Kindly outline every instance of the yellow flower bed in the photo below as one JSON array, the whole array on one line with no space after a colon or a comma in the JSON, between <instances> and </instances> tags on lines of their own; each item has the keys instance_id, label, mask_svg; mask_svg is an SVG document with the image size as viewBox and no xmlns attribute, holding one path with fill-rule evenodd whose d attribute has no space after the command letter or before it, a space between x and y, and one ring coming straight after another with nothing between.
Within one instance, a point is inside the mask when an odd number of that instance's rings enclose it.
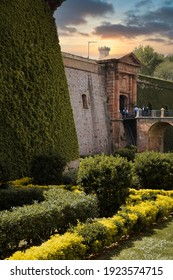
<instances>
[{"instance_id":1,"label":"yellow flower bed","mask_svg":"<svg viewBox=\"0 0 173 280\"><path fill-rule=\"evenodd\" d=\"M61 236L59 235L52 236L49 240L45 242L40 246L35 246L28 249L24 252L19 251L13 254L8 260L61 260L80 259L84 257L86 249L84 244L82 243L83 239L80 235L79 237L76 233L68 233L68 232Z\"/></svg>"},{"instance_id":2,"label":"yellow flower bed","mask_svg":"<svg viewBox=\"0 0 173 280\"><path fill-rule=\"evenodd\" d=\"M88 258L88 254L99 252L107 246L109 246L126 235L130 234L136 230L140 230L150 226L159 219L169 215L173 210L173 200L172 191L168 192L168 196L166 196L166 192L159 191L153 201L140 201L137 205L129 204L123 207L117 214L110 218L97 219L90 223L86 224L79 224L70 232L66 232L63 236L57 235L53 236L50 240L37 247L32 247L24 252L16 252L8 260L45 260L84 259ZM138 196L140 192L146 195L144 190L140 191L134 191ZM79 233L83 231L83 238ZM156 191L150 191L152 195Z\"/></svg>"}]
</instances>

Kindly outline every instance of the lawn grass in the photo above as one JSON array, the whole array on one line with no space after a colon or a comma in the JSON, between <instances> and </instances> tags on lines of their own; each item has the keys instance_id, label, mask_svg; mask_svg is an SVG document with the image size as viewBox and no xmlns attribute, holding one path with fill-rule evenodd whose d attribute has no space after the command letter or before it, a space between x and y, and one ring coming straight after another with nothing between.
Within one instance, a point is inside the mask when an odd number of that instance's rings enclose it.
<instances>
[{"instance_id":1,"label":"lawn grass","mask_svg":"<svg viewBox=\"0 0 173 280\"><path fill-rule=\"evenodd\" d=\"M109 250L96 259L103 260L173 260L173 216L166 221L160 223L153 228L146 231L146 232L142 233L137 236L134 235L127 240L125 240L117 246Z\"/></svg>"}]
</instances>

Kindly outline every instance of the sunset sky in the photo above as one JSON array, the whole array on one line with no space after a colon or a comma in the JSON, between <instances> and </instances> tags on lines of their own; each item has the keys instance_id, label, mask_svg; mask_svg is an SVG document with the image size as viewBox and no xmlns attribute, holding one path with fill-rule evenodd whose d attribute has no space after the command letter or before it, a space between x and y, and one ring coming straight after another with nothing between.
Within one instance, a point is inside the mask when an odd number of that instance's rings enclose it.
<instances>
[{"instance_id":1,"label":"sunset sky","mask_svg":"<svg viewBox=\"0 0 173 280\"><path fill-rule=\"evenodd\" d=\"M98 47L107 46L111 48L110 55L120 56L128 53L132 51L141 44L143 46L148 45L152 46L157 52L165 54L173 54L173 0L87 0L66 0L58 10L54 14L58 30L60 43L62 51L82 56L87 57L88 53L88 41L98 41L95 43L90 43L90 58L97 59L98 57Z\"/></svg>"}]
</instances>

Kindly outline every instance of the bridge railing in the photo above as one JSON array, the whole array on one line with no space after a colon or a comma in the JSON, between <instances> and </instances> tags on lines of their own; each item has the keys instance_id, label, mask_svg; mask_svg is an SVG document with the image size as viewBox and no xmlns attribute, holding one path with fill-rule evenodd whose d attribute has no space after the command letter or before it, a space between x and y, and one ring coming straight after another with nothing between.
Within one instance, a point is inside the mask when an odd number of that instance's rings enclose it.
<instances>
[{"instance_id":1,"label":"bridge railing","mask_svg":"<svg viewBox=\"0 0 173 280\"><path fill-rule=\"evenodd\" d=\"M153 110L143 111L143 110L139 108L137 112L135 117L144 117L157 118L172 117L173 117L173 110L166 110L163 108L162 108L159 110Z\"/></svg>"},{"instance_id":2,"label":"bridge railing","mask_svg":"<svg viewBox=\"0 0 173 280\"><path fill-rule=\"evenodd\" d=\"M140 108L139 108L137 112L136 113L132 112L128 112L128 114L124 115L120 113L120 119L121 117L124 118L142 118L140 117L149 118L160 118L169 117L167 118L172 117L173 119L173 110L166 110L163 108L162 108L159 110L151 110L145 111Z\"/></svg>"}]
</instances>

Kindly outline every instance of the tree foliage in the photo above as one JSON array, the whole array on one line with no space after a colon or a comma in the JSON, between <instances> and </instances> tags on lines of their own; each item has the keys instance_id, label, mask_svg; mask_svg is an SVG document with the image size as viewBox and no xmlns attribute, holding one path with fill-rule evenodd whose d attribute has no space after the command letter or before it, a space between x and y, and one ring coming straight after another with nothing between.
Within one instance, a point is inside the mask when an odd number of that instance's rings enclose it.
<instances>
[{"instance_id":1,"label":"tree foliage","mask_svg":"<svg viewBox=\"0 0 173 280\"><path fill-rule=\"evenodd\" d=\"M170 81L173 81L173 61L165 60L165 61L159 64L156 68L154 72L154 76L156 77Z\"/></svg>"},{"instance_id":2,"label":"tree foliage","mask_svg":"<svg viewBox=\"0 0 173 280\"><path fill-rule=\"evenodd\" d=\"M138 58L141 61L142 65L140 72L142 74L152 76L156 68L160 63L164 61L164 55L160 54L156 52L155 51L152 47L148 45L144 47L145 46L140 45L140 46L135 48L133 52Z\"/></svg>"}]
</instances>

